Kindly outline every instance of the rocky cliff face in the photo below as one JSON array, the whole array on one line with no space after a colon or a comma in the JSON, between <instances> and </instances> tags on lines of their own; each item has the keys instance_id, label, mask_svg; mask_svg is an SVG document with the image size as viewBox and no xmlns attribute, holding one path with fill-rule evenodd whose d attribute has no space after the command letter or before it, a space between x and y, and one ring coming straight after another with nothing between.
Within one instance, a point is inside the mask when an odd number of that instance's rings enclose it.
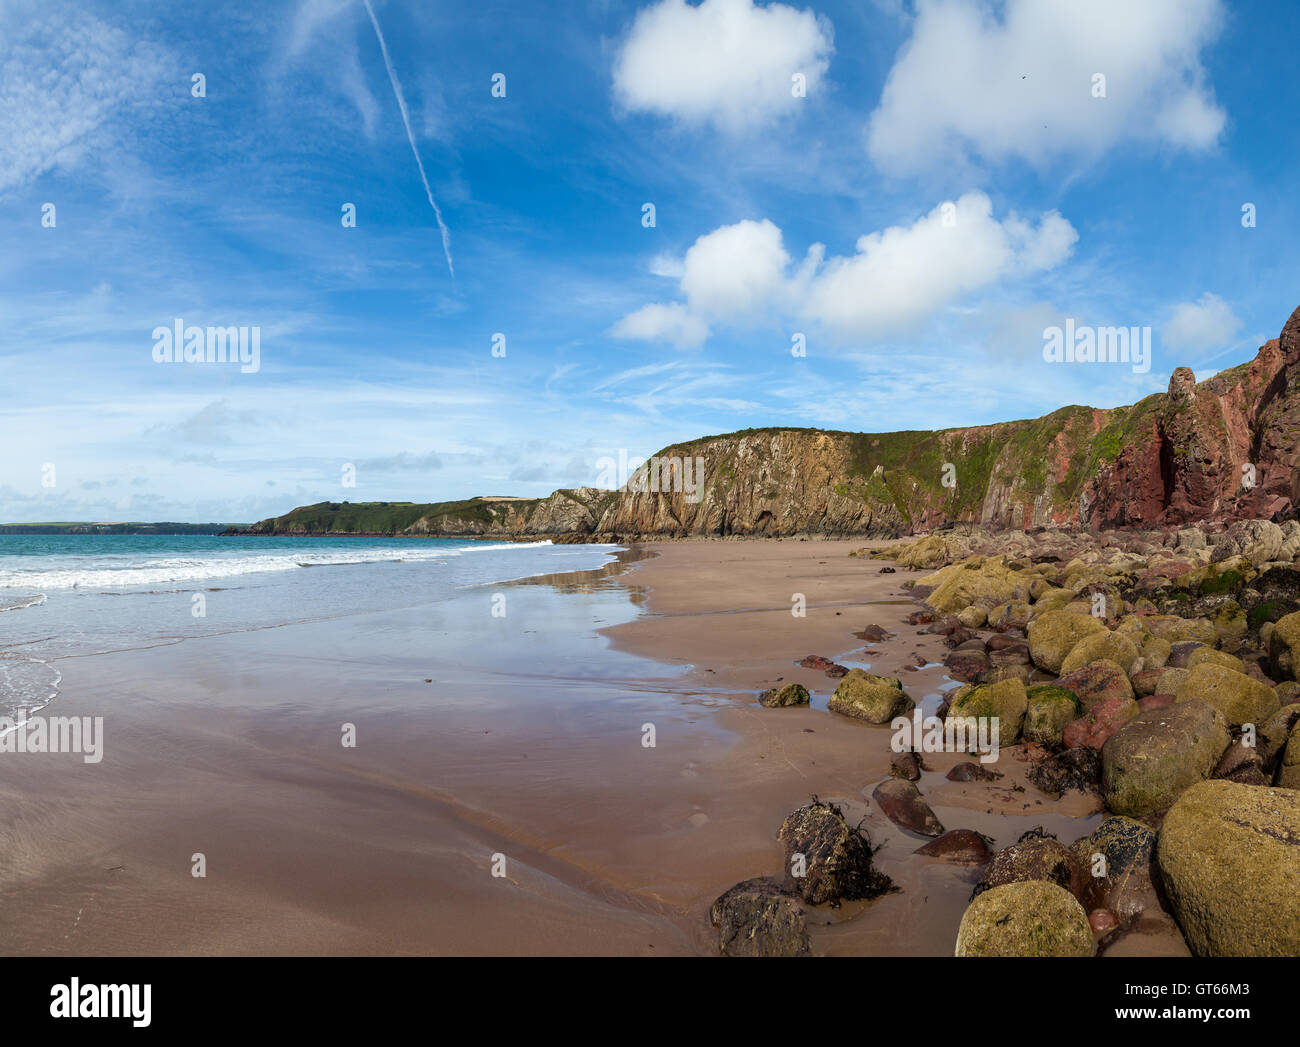
<instances>
[{"instance_id":1,"label":"rocky cliff face","mask_svg":"<svg viewBox=\"0 0 1300 1047\"><path fill-rule=\"evenodd\" d=\"M666 447L619 492L586 488L558 491L543 500L477 499L434 506L412 523L403 521L390 532L415 535L566 536L569 541L636 537L842 535L886 537L926 531L953 522L977 523L994 529L1155 527L1250 518L1292 518L1300 501L1300 313L1297 308L1278 338L1262 346L1255 359L1200 383L1187 367L1175 369L1167 390L1127 407L1103 410L1071 405L1038 419L942 431L868 434L790 428L754 429ZM294 512L251 528L253 533L292 533Z\"/></svg>"}]
</instances>

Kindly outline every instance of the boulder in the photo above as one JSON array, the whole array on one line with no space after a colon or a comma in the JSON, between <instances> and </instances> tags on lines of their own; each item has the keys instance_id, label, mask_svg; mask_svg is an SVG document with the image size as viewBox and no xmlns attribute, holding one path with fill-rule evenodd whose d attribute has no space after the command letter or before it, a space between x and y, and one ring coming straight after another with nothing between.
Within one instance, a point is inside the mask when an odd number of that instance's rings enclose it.
<instances>
[{"instance_id":1,"label":"boulder","mask_svg":"<svg viewBox=\"0 0 1300 1047\"><path fill-rule=\"evenodd\" d=\"M1009 569L1003 557L987 557L977 556L952 564L933 574L923 577L917 584L934 588L924 599L927 605L939 611L952 613L973 604L991 608L1012 601L1029 601L1028 580L1022 572Z\"/></svg>"},{"instance_id":2,"label":"boulder","mask_svg":"<svg viewBox=\"0 0 1300 1047\"><path fill-rule=\"evenodd\" d=\"M1087 747L1066 750L1056 755L1049 757L1030 767L1026 774L1027 781L1048 795L1057 798L1067 791L1073 790L1088 793L1099 792L1101 768L1101 757L1097 750Z\"/></svg>"},{"instance_id":3,"label":"boulder","mask_svg":"<svg viewBox=\"0 0 1300 1047\"><path fill-rule=\"evenodd\" d=\"M1093 937L1087 914L1074 896L1055 884L1040 879L1004 884L984 892L974 899L962 917L955 947L955 956L1092 956L1094 951Z\"/></svg>"},{"instance_id":4,"label":"boulder","mask_svg":"<svg viewBox=\"0 0 1300 1047\"><path fill-rule=\"evenodd\" d=\"M790 957L810 955L810 944L801 900L769 878L759 877L738 883L716 899L710 909L710 921L718 929L720 953L725 956L761 956Z\"/></svg>"},{"instance_id":5,"label":"boulder","mask_svg":"<svg viewBox=\"0 0 1300 1047\"><path fill-rule=\"evenodd\" d=\"M1188 676L1176 692L1179 702L1196 699L1209 703L1223 713L1229 725L1235 727L1247 723L1261 724L1281 707L1272 687L1235 670L1218 665L1203 662L1188 670Z\"/></svg>"},{"instance_id":6,"label":"boulder","mask_svg":"<svg viewBox=\"0 0 1300 1047\"><path fill-rule=\"evenodd\" d=\"M1134 699L1133 688L1123 668L1113 661L1099 660L1085 665L1055 681L1055 686L1069 691L1075 695L1083 712L1087 712L1097 705L1116 698Z\"/></svg>"},{"instance_id":7,"label":"boulder","mask_svg":"<svg viewBox=\"0 0 1300 1047\"><path fill-rule=\"evenodd\" d=\"M805 687L797 683L791 683L782 688L775 688L764 691L759 699L761 705L770 708L804 705L809 704L809 693Z\"/></svg>"},{"instance_id":8,"label":"boulder","mask_svg":"<svg viewBox=\"0 0 1300 1047\"><path fill-rule=\"evenodd\" d=\"M1101 789L1107 808L1114 813L1144 820L1167 809L1184 790L1208 777L1231 740L1225 718L1217 708L1203 701L1192 699L1150 712L1140 713L1112 735L1102 748Z\"/></svg>"},{"instance_id":9,"label":"boulder","mask_svg":"<svg viewBox=\"0 0 1300 1047\"><path fill-rule=\"evenodd\" d=\"M1159 892L1156 886L1159 874L1155 864L1156 832L1138 821L1124 817L1113 816L1105 819L1095 830L1072 845L1071 850L1085 871L1088 885L1084 904L1090 909L1106 909L1116 914L1122 927L1127 927L1145 912L1160 910Z\"/></svg>"},{"instance_id":10,"label":"boulder","mask_svg":"<svg viewBox=\"0 0 1300 1047\"><path fill-rule=\"evenodd\" d=\"M1065 658L1078 643L1087 637L1109 631L1103 623L1088 615L1061 609L1041 612L1030 622L1028 629L1028 639L1034 664L1047 671L1059 674Z\"/></svg>"},{"instance_id":11,"label":"boulder","mask_svg":"<svg viewBox=\"0 0 1300 1047\"><path fill-rule=\"evenodd\" d=\"M998 632L1004 632L1011 629L1024 629L1029 623L1031 616L1031 608L1028 602L1021 600L1013 600L993 608L988 612L987 621L988 627Z\"/></svg>"},{"instance_id":12,"label":"boulder","mask_svg":"<svg viewBox=\"0 0 1300 1047\"><path fill-rule=\"evenodd\" d=\"M1023 835L1018 842L997 852L984 871L974 890L974 896L1004 884L1033 880L1040 880L1053 883L1067 890L1077 898L1083 899L1087 886L1085 868L1072 851L1050 835L1038 830L1031 830Z\"/></svg>"},{"instance_id":13,"label":"boulder","mask_svg":"<svg viewBox=\"0 0 1300 1047\"><path fill-rule=\"evenodd\" d=\"M1283 788L1295 790L1300 790L1300 723L1297 723L1292 729L1277 772L1277 785Z\"/></svg>"},{"instance_id":14,"label":"boulder","mask_svg":"<svg viewBox=\"0 0 1300 1047\"><path fill-rule=\"evenodd\" d=\"M914 703L906 694L899 679L880 676L856 668L849 671L840 681L828 704L829 711L876 724L887 723L896 716L908 713L912 710Z\"/></svg>"},{"instance_id":15,"label":"boulder","mask_svg":"<svg viewBox=\"0 0 1300 1047\"><path fill-rule=\"evenodd\" d=\"M1194 669L1198 666L1204 664L1214 665L1230 669L1240 673L1245 673L1245 665L1241 659L1222 651L1206 646L1199 646L1187 657L1185 665L1188 670Z\"/></svg>"},{"instance_id":16,"label":"boulder","mask_svg":"<svg viewBox=\"0 0 1300 1047\"><path fill-rule=\"evenodd\" d=\"M1168 899L1191 950L1200 956L1300 956L1300 791L1275 788L1256 788L1227 781L1207 781L1188 788L1170 809L1160 829L1157 847L1158 861Z\"/></svg>"},{"instance_id":17,"label":"boulder","mask_svg":"<svg viewBox=\"0 0 1300 1047\"><path fill-rule=\"evenodd\" d=\"M1067 675L1091 663L1104 660L1117 665L1125 675L1132 672L1140 657L1140 650L1133 641L1119 633L1110 631L1085 637L1071 650L1062 663L1061 674Z\"/></svg>"},{"instance_id":18,"label":"boulder","mask_svg":"<svg viewBox=\"0 0 1300 1047\"><path fill-rule=\"evenodd\" d=\"M798 894L806 903L815 904L843 899L856 899L873 897L893 888L890 879L873 867L871 841L860 828L849 827L837 805L814 801L787 816L778 833L778 840L785 845L785 890ZM797 874L801 854L804 875Z\"/></svg>"},{"instance_id":19,"label":"boulder","mask_svg":"<svg viewBox=\"0 0 1300 1047\"><path fill-rule=\"evenodd\" d=\"M1053 749L1061 744L1065 726L1078 717L1079 709L1078 699L1072 691L1053 685L1038 685L1027 689L1027 709L1022 731L1024 739Z\"/></svg>"},{"instance_id":20,"label":"boulder","mask_svg":"<svg viewBox=\"0 0 1300 1047\"><path fill-rule=\"evenodd\" d=\"M985 837L975 831L966 829L949 830L938 838L917 849L914 854L936 858L955 864L972 865L982 865L989 861L992 853Z\"/></svg>"},{"instance_id":21,"label":"boulder","mask_svg":"<svg viewBox=\"0 0 1300 1047\"><path fill-rule=\"evenodd\" d=\"M912 752L895 753L891 759L890 774L908 781L914 782L920 779L922 767L920 759L916 753Z\"/></svg>"},{"instance_id":22,"label":"boulder","mask_svg":"<svg viewBox=\"0 0 1300 1047\"><path fill-rule=\"evenodd\" d=\"M1131 698L1117 695L1098 704L1094 704L1086 714L1065 726L1062 735L1062 742L1068 748L1089 747L1100 751L1106 741L1128 721L1139 714L1140 710L1137 702Z\"/></svg>"},{"instance_id":23,"label":"boulder","mask_svg":"<svg viewBox=\"0 0 1300 1047\"><path fill-rule=\"evenodd\" d=\"M1300 678L1296 671L1300 668L1300 610L1283 617L1274 624L1268 642L1270 659L1273 669L1273 678L1295 680Z\"/></svg>"},{"instance_id":24,"label":"boulder","mask_svg":"<svg viewBox=\"0 0 1300 1047\"><path fill-rule=\"evenodd\" d=\"M876 787L872 795L873 800L885 815L902 828L928 836L940 836L945 832L944 828L915 785L908 781L895 778L890 778Z\"/></svg>"},{"instance_id":25,"label":"boulder","mask_svg":"<svg viewBox=\"0 0 1300 1047\"><path fill-rule=\"evenodd\" d=\"M977 686L970 691L954 698L949 707L948 717L984 719L996 717L998 721L998 737L1000 746L1010 746L1018 739L1027 708L1027 694L1023 681L1014 678Z\"/></svg>"}]
</instances>

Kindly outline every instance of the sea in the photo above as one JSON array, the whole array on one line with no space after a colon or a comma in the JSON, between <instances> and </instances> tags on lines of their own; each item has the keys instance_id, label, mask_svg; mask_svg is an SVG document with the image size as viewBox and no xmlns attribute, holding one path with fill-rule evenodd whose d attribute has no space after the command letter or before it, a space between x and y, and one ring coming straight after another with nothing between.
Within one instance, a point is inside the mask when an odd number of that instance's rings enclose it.
<instances>
[{"instance_id":1,"label":"sea","mask_svg":"<svg viewBox=\"0 0 1300 1047\"><path fill-rule=\"evenodd\" d=\"M498 583L599 568L613 561L619 546L516 543L448 539L171 536L165 535L0 535L0 716L15 720L21 711L29 715L58 699L62 664L73 658L180 643L192 638L275 628L300 623L451 601L476 588L484 589Z\"/></svg>"}]
</instances>

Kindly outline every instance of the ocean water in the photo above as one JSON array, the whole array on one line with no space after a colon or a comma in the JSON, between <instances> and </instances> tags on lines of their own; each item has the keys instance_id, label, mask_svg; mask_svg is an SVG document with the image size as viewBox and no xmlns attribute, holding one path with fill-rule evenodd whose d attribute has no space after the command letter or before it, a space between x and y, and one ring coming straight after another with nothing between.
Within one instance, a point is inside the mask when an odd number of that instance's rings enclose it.
<instances>
[{"instance_id":1,"label":"ocean water","mask_svg":"<svg viewBox=\"0 0 1300 1047\"><path fill-rule=\"evenodd\" d=\"M541 575L595 569L611 561L617 546L504 543L440 539L306 538L127 535L0 535L0 716L13 717L19 708L31 713L57 699L65 659L181 642L193 637L271 628L301 622L428 604L451 599L471 588Z\"/></svg>"}]
</instances>

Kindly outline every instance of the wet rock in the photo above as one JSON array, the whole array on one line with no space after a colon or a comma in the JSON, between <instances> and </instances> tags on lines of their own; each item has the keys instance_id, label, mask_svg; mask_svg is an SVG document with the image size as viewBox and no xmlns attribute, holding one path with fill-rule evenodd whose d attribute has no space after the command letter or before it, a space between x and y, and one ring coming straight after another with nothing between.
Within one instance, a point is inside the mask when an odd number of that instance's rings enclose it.
<instances>
[{"instance_id":1,"label":"wet rock","mask_svg":"<svg viewBox=\"0 0 1300 1047\"><path fill-rule=\"evenodd\" d=\"M893 717L910 712L915 704L904 692L900 680L871 674L859 669L853 669L846 674L837 687L828 704L829 711L876 724L888 723Z\"/></svg>"},{"instance_id":2,"label":"wet rock","mask_svg":"<svg viewBox=\"0 0 1300 1047\"><path fill-rule=\"evenodd\" d=\"M809 655L799 661L798 665L804 668L823 671L833 667L837 664L831 660L822 656L814 655Z\"/></svg>"},{"instance_id":3,"label":"wet rock","mask_svg":"<svg viewBox=\"0 0 1300 1047\"><path fill-rule=\"evenodd\" d=\"M774 688L764 691L759 698L760 703L763 707L772 708L805 705L809 704L809 693L805 687L797 683L792 683L780 688Z\"/></svg>"},{"instance_id":4,"label":"wet rock","mask_svg":"<svg viewBox=\"0 0 1300 1047\"><path fill-rule=\"evenodd\" d=\"M1212 779L1228 780L1247 785L1266 786L1271 784L1271 777L1266 773L1264 763L1257 746L1245 745L1243 739L1237 739L1223 754L1211 775Z\"/></svg>"},{"instance_id":5,"label":"wet rock","mask_svg":"<svg viewBox=\"0 0 1300 1047\"><path fill-rule=\"evenodd\" d=\"M1054 884L1039 879L1002 885L982 893L967 908L959 927L955 950L955 956L1092 956L1094 951L1092 930L1085 911L1071 893Z\"/></svg>"},{"instance_id":6,"label":"wet rock","mask_svg":"<svg viewBox=\"0 0 1300 1047\"><path fill-rule=\"evenodd\" d=\"M864 629L860 635L865 642L872 643L877 643L892 637L894 635L887 630L880 626L875 624L868 624Z\"/></svg>"},{"instance_id":7,"label":"wet rock","mask_svg":"<svg viewBox=\"0 0 1300 1047\"><path fill-rule=\"evenodd\" d=\"M983 650L959 650L949 653L944 660L944 664L952 678L969 682L973 681L989 668L989 661L988 656Z\"/></svg>"},{"instance_id":8,"label":"wet rock","mask_svg":"<svg viewBox=\"0 0 1300 1047\"><path fill-rule=\"evenodd\" d=\"M1087 886L1084 868L1072 851L1055 838L1039 829L1026 832L1018 842L995 853L974 890L974 896L996 887L1009 883L1036 880L1051 882L1067 890L1077 898L1084 898Z\"/></svg>"},{"instance_id":9,"label":"wet rock","mask_svg":"<svg viewBox=\"0 0 1300 1047\"><path fill-rule=\"evenodd\" d=\"M1088 793L1100 792L1101 754L1094 749L1083 747L1065 751L1045 759L1030 768L1025 775L1028 781L1047 795L1058 798L1067 791L1073 790Z\"/></svg>"},{"instance_id":10,"label":"wet rock","mask_svg":"<svg viewBox=\"0 0 1300 1047\"><path fill-rule=\"evenodd\" d=\"M1028 665L1030 661L1030 655L1028 646L1025 642L1006 646L989 654L989 663L995 667L1002 667L1018 665Z\"/></svg>"},{"instance_id":11,"label":"wet rock","mask_svg":"<svg viewBox=\"0 0 1300 1047\"><path fill-rule=\"evenodd\" d=\"M1085 874L1087 886L1084 904L1089 907L1106 909L1116 914L1122 926L1128 927L1146 912L1160 910L1159 875L1155 863L1156 832L1138 821L1119 816L1105 818L1095 831L1075 842L1071 848Z\"/></svg>"},{"instance_id":12,"label":"wet rock","mask_svg":"<svg viewBox=\"0 0 1300 1047\"><path fill-rule=\"evenodd\" d=\"M811 804L801 807L785 819L778 833L778 839L785 847L785 889L798 895L805 901L814 905L832 901L871 898L892 888L890 879L873 867L871 841L861 829L849 826L838 806L814 800ZM795 875L801 864L805 875ZM802 864L796 859L802 854Z\"/></svg>"},{"instance_id":13,"label":"wet rock","mask_svg":"<svg viewBox=\"0 0 1300 1047\"><path fill-rule=\"evenodd\" d=\"M1139 714L1118 730L1102 747L1102 794L1109 811L1141 820L1165 811L1184 790L1209 776L1231 739L1222 712L1202 700L1188 700L1152 712Z\"/></svg>"},{"instance_id":14,"label":"wet rock","mask_svg":"<svg viewBox=\"0 0 1300 1047\"><path fill-rule=\"evenodd\" d=\"M920 779L922 767L919 757L913 752L895 753L891 759L891 775L907 781L914 782Z\"/></svg>"},{"instance_id":15,"label":"wet rock","mask_svg":"<svg viewBox=\"0 0 1300 1047\"><path fill-rule=\"evenodd\" d=\"M948 719L957 717L988 721L997 717L999 744L1005 746L1013 745L1019 736L1027 708L1027 694L1023 682L1018 679L1010 679L995 683L978 685L966 694L960 694L949 704Z\"/></svg>"},{"instance_id":16,"label":"wet rock","mask_svg":"<svg viewBox=\"0 0 1300 1047\"><path fill-rule=\"evenodd\" d=\"M719 929L719 951L725 956L773 956L790 957L810 955L810 941L805 922L804 909L797 895L788 892L770 878L760 877L738 883L716 899L710 909L711 924Z\"/></svg>"},{"instance_id":17,"label":"wet rock","mask_svg":"<svg viewBox=\"0 0 1300 1047\"><path fill-rule=\"evenodd\" d=\"M1096 909L1088 914L1088 920L1094 934L1100 937L1112 931L1118 927L1119 921L1113 912L1103 909Z\"/></svg>"},{"instance_id":18,"label":"wet rock","mask_svg":"<svg viewBox=\"0 0 1300 1047\"><path fill-rule=\"evenodd\" d=\"M928 836L938 836L944 833L944 828L915 785L908 781L892 778L877 786L871 797L884 814L900 827Z\"/></svg>"},{"instance_id":19,"label":"wet rock","mask_svg":"<svg viewBox=\"0 0 1300 1047\"><path fill-rule=\"evenodd\" d=\"M957 782L992 781L1003 777L1002 773L988 770L977 763L966 761L956 765L947 772L946 776L947 780Z\"/></svg>"},{"instance_id":20,"label":"wet rock","mask_svg":"<svg viewBox=\"0 0 1300 1047\"><path fill-rule=\"evenodd\" d=\"M1159 865L1171 907L1194 954L1205 956L1300 956L1300 906L1297 902L1297 886L1300 881L1300 792L1276 788L1255 788L1228 781L1207 781L1188 788L1169 811L1161 827L1157 847Z\"/></svg>"},{"instance_id":21,"label":"wet rock","mask_svg":"<svg viewBox=\"0 0 1300 1047\"><path fill-rule=\"evenodd\" d=\"M936 858L955 864L972 865L986 864L992 855L987 839L976 831L965 829L954 829L946 832L941 836L917 849L914 854Z\"/></svg>"}]
</instances>

